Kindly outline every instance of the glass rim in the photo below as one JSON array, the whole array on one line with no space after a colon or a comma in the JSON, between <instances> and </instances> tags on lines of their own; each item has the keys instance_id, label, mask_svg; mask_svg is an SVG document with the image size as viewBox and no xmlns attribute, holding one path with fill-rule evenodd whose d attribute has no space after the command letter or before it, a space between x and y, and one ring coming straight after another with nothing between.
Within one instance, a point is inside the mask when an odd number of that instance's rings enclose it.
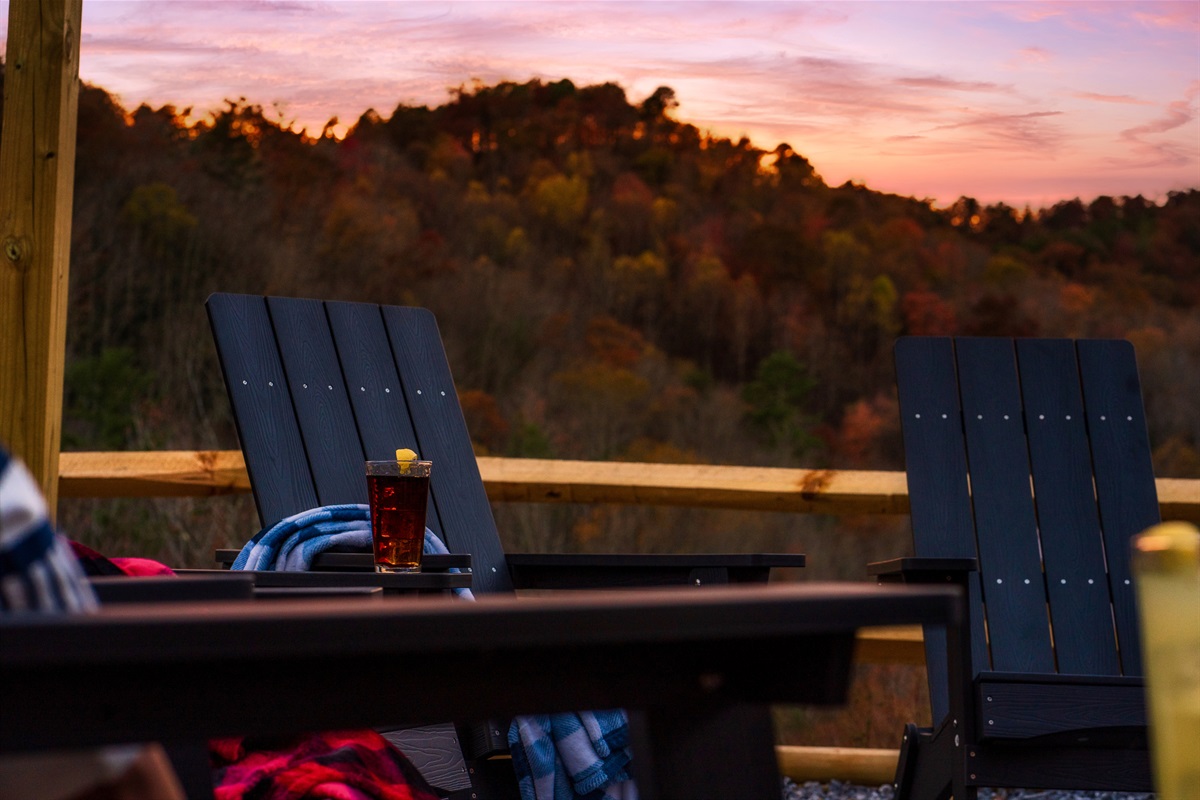
<instances>
[{"instance_id":1,"label":"glass rim","mask_svg":"<svg viewBox=\"0 0 1200 800\"><path fill-rule=\"evenodd\" d=\"M408 477L426 479L432 474L432 461L426 460L420 460L399 462L394 460L365 461L364 473L367 477L376 476L399 477Z\"/></svg>"}]
</instances>

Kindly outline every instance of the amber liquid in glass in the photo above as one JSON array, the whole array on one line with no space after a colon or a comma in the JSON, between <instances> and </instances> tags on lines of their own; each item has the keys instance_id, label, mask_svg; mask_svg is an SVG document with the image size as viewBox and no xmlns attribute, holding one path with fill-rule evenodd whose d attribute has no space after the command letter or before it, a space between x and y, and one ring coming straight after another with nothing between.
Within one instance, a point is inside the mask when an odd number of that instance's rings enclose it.
<instances>
[{"instance_id":1,"label":"amber liquid in glass","mask_svg":"<svg viewBox=\"0 0 1200 800\"><path fill-rule=\"evenodd\" d=\"M385 572L415 572L420 570L420 558L423 546L429 481L428 475L419 476L367 475L372 521L375 570Z\"/></svg>"}]
</instances>

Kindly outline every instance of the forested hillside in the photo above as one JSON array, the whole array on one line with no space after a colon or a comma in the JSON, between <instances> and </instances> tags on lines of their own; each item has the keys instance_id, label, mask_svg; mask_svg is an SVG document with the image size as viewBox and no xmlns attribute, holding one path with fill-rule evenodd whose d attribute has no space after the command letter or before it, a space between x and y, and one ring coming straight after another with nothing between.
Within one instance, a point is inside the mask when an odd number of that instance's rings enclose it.
<instances>
[{"instance_id":1,"label":"forested hillside","mask_svg":"<svg viewBox=\"0 0 1200 800\"><path fill-rule=\"evenodd\" d=\"M1028 210L962 199L949 209L855 185L829 186L797 149L715 138L674 116L675 94L667 87L635 102L616 84L580 87L564 81L461 88L438 108L400 106L386 116L367 110L342 141L320 132L298 132L249 100L233 101L194 124L173 107L124 109L100 88L85 87L80 100L69 319L65 449L236 448L202 305L217 290L427 305L438 317L478 453L513 456L902 469L889 347L898 334L946 333L1129 337L1139 350L1158 475L1200 477L1200 190L1174 194L1160 203L1134 198L1065 199L1051 208ZM719 514L645 509L510 509L501 526L526 546L670 548L686 530L735 531L799 551L813 548L791 537L795 521L769 516L748 525ZM155 556L159 536L195 538L200 553L233 524L253 527L245 501L75 502L63 517L90 536L108 535Z\"/></svg>"}]
</instances>

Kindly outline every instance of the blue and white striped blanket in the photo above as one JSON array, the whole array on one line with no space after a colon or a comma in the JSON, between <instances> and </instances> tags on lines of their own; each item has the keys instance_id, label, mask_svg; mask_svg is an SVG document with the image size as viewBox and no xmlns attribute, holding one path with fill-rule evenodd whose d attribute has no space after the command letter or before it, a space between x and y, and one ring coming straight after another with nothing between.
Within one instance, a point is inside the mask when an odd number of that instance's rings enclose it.
<instances>
[{"instance_id":1,"label":"blue and white striped blanket","mask_svg":"<svg viewBox=\"0 0 1200 800\"><path fill-rule=\"evenodd\" d=\"M628 720L623 710L522 716L515 719L507 735L523 800L637 800L637 791L627 768L630 761ZM366 504L342 504L310 509L282 520L247 541L231 567L237 570L308 571L316 555L338 545L367 551L371 549L370 512ZM448 554L445 544L427 527L423 552L430 554ZM456 589L457 596L474 600L469 589Z\"/></svg>"},{"instance_id":2,"label":"blue and white striped blanket","mask_svg":"<svg viewBox=\"0 0 1200 800\"><path fill-rule=\"evenodd\" d=\"M309 509L281 520L271 527L261 531L245 544L232 565L233 570L274 571L308 571L316 555L338 545L370 551L372 545L369 507L364 504L344 504Z\"/></svg>"},{"instance_id":3,"label":"blue and white striped blanket","mask_svg":"<svg viewBox=\"0 0 1200 800\"><path fill-rule=\"evenodd\" d=\"M98 604L93 591L67 540L56 533L48 519L46 502L37 484L22 462L11 455L0 444L0 614L12 611L58 611L81 612L94 610Z\"/></svg>"},{"instance_id":4,"label":"blue and white striped blanket","mask_svg":"<svg viewBox=\"0 0 1200 800\"><path fill-rule=\"evenodd\" d=\"M621 710L611 710L524 716L514 719L508 735L514 770L518 776L521 800L637 800L637 791L628 769L630 758L628 716Z\"/></svg>"},{"instance_id":5,"label":"blue and white striped blanket","mask_svg":"<svg viewBox=\"0 0 1200 800\"><path fill-rule=\"evenodd\" d=\"M242 548L231 567L235 570L274 571L308 571L317 555L337 545L370 553L372 548L371 529L369 506L365 504L343 504L313 508L283 519L252 537ZM443 555L450 553L445 545L430 529L425 528L423 550L424 554ZM456 596L474 600L469 588L453 589ZM455 567L450 572L459 572Z\"/></svg>"}]
</instances>

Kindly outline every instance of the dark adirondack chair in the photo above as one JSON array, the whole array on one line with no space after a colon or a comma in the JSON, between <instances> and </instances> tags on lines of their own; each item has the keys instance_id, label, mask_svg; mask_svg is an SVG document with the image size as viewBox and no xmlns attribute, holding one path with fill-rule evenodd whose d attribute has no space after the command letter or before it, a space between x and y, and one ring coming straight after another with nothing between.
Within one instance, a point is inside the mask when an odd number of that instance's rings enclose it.
<instances>
[{"instance_id":1,"label":"dark adirondack chair","mask_svg":"<svg viewBox=\"0 0 1200 800\"><path fill-rule=\"evenodd\" d=\"M260 518L264 527L301 510L337 503L367 502L363 460L392 458L397 447L409 446L434 463L427 523L454 553L470 554L474 593L510 593L517 588L585 588L765 582L772 566L803 567L803 555L748 554L716 555L517 555L504 553L478 468L435 318L427 309L370 304L217 293L208 298L207 308ZM400 742L405 752L436 751L429 765L418 764L437 786L456 791L470 790L451 728L431 734L442 741L437 747ZM478 793L485 772L496 764L483 759L505 750L506 725L476 725L460 732Z\"/></svg>"},{"instance_id":2,"label":"dark adirondack chair","mask_svg":"<svg viewBox=\"0 0 1200 800\"><path fill-rule=\"evenodd\" d=\"M872 572L889 579L955 581L967 587L971 605L969 644L947 654L945 638L933 629L925 633L934 729L906 728L896 780L898 797L975 799L978 786L1151 791L1139 640L1129 562L1131 537L1160 519L1134 350L1128 341L911 337L897 341L895 356L916 557L872 565Z\"/></svg>"}]
</instances>

